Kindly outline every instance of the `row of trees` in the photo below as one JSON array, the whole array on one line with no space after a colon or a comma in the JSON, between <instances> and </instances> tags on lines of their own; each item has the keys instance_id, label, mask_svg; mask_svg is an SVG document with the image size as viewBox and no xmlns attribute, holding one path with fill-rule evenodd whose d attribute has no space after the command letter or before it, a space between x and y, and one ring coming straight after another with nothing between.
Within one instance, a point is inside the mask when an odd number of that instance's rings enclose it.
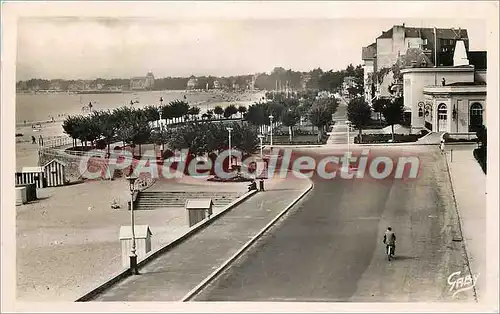
<instances>
[{"instance_id":1,"label":"row of trees","mask_svg":"<svg viewBox=\"0 0 500 314\"><path fill-rule=\"evenodd\" d=\"M392 139L394 142L394 125L401 123L403 121L404 109L404 101L403 97L395 97L393 98L380 98L373 102L373 110L379 114L379 118L383 116L387 124L391 126ZM348 105L347 111L348 119L357 130L358 128L360 141L362 141L362 130L371 124L372 117L372 109L363 97L358 97L351 100Z\"/></svg>"},{"instance_id":2,"label":"row of trees","mask_svg":"<svg viewBox=\"0 0 500 314\"><path fill-rule=\"evenodd\" d=\"M292 141L293 133L293 127L299 122L301 118L308 118L312 125L316 126L319 130L318 135L318 142L320 142L326 131L326 127L332 122L332 115L336 112L338 105L338 101L334 98L323 97L323 98L315 96L311 93L306 97L296 98L298 97L287 97L282 94L274 95L272 99L265 102L260 102L252 105L248 108L248 112L245 117L245 120L256 126L270 125L270 116L273 116L273 120L289 128L290 141Z\"/></svg>"},{"instance_id":3,"label":"row of trees","mask_svg":"<svg viewBox=\"0 0 500 314\"><path fill-rule=\"evenodd\" d=\"M228 134L226 123L216 123L212 121L198 120L166 128L161 128L152 124L157 117L158 111L153 110L149 107L138 109L130 107L122 107L109 111L93 111L90 115L68 116L63 123L64 132L74 139L73 147L77 145L77 139L86 147L107 148L108 154L110 150L110 144L116 141L121 141L124 145L139 146L139 152L142 144L153 143L175 149L189 148L191 154L196 155L212 152L217 152L228 146ZM235 122L231 124L233 128L232 146L250 154L255 150L258 141L256 128L251 126L244 126L240 123Z\"/></svg>"}]
</instances>

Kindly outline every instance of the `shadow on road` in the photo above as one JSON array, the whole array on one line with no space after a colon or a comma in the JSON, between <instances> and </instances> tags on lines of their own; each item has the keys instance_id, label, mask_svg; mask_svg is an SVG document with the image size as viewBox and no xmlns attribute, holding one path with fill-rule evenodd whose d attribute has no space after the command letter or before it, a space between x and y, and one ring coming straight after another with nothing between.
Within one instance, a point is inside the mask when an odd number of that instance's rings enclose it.
<instances>
[{"instance_id":1,"label":"shadow on road","mask_svg":"<svg viewBox=\"0 0 500 314\"><path fill-rule=\"evenodd\" d=\"M395 255L397 256L393 257L393 260L415 260L419 258L417 257L407 256L401 255L403 256L399 255Z\"/></svg>"}]
</instances>

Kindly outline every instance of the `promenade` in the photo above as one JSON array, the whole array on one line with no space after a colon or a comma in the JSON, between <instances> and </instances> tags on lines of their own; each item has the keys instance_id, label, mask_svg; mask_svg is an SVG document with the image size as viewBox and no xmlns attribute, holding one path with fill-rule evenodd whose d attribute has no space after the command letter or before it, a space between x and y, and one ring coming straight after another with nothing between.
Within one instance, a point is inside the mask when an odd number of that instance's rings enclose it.
<instances>
[{"instance_id":1,"label":"promenade","mask_svg":"<svg viewBox=\"0 0 500 314\"><path fill-rule=\"evenodd\" d=\"M461 224L462 233L468 256L470 270L472 274L479 274L479 278L476 286L476 295L479 302L485 297L487 283L486 258L486 236L487 232L486 223L486 176L478 163L473 156L474 145L448 147L446 155ZM450 149L454 149L452 153Z\"/></svg>"},{"instance_id":2,"label":"promenade","mask_svg":"<svg viewBox=\"0 0 500 314\"><path fill-rule=\"evenodd\" d=\"M180 301L183 297L232 256L247 242L279 214L296 198L304 192L310 185L309 180L293 178L281 181L263 192L258 193L220 217L209 226L194 235L181 244L154 259L140 270L141 274L137 276L131 276L96 297L95 301Z\"/></svg>"}]
</instances>

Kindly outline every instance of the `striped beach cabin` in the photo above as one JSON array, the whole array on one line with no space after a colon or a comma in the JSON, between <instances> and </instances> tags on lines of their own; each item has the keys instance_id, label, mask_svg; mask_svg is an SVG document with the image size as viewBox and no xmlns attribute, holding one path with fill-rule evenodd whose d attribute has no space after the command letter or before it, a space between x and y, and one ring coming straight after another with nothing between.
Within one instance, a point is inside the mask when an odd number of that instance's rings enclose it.
<instances>
[{"instance_id":1,"label":"striped beach cabin","mask_svg":"<svg viewBox=\"0 0 500 314\"><path fill-rule=\"evenodd\" d=\"M20 185L29 184L35 183L37 188L41 188L46 187L46 181L44 177L44 171L43 167L23 167L21 172L16 172L15 177L16 182L15 180L16 185Z\"/></svg>"},{"instance_id":2,"label":"striped beach cabin","mask_svg":"<svg viewBox=\"0 0 500 314\"><path fill-rule=\"evenodd\" d=\"M65 184L66 179L65 174L65 170L66 164L56 159L53 159L46 164L45 163L44 170L44 174L48 187L61 186Z\"/></svg>"}]
</instances>

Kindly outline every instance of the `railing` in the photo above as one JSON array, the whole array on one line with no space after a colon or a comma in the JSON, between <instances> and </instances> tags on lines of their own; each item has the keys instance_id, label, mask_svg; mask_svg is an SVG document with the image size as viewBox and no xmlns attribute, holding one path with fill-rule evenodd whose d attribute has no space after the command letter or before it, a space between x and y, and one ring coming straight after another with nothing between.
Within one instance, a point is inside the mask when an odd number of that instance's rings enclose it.
<instances>
[{"instance_id":1,"label":"railing","mask_svg":"<svg viewBox=\"0 0 500 314\"><path fill-rule=\"evenodd\" d=\"M73 139L69 137L65 136L59 136L57 137L52 138L44 140L43 139L43 143L39 143L39 147L42 148L51 148L63 146L68 145L73 143Z\"/></svg>"}]
</instances>

